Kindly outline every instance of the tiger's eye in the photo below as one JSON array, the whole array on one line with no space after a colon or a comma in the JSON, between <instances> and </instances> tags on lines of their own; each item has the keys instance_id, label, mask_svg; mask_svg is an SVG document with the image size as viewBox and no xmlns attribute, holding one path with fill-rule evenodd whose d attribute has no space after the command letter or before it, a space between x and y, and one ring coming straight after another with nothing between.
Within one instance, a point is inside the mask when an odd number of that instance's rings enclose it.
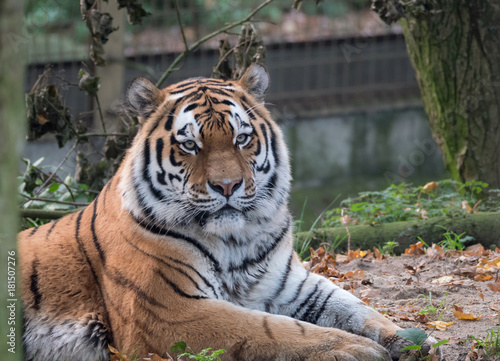
<instances>
[{"instance_id":1,"label":"tiger's eye","mask_svg":"<svg viewBox=\"0 0 500 361\"><path fill-rule=\"evenodd\" d=\"M246 142L249 136L246 134L241 134L237 136L236 141L241 144Z\"/></svg>"},{"instance_id":2,"label":"tiger's eye","mask_svg":"<svg viewBox=\"0 0 500 361\"><path fill-rule=\"evenodd\" d=\"M190 140L183 142L183 146L188 150L194 150L196 147L197 146L195 142L191 140Z\"/></svg>"}]
</instances>

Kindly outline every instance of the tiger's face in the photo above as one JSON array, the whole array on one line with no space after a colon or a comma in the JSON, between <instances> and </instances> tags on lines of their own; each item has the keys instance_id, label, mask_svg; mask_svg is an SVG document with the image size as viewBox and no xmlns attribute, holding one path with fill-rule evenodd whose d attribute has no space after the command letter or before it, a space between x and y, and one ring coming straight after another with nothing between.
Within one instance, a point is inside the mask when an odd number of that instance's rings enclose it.
<instances>
[{"instance_id":1,"label":"tiger's face","mask_svg":"<svg viewBox=\"0 0 500 361\"><path fill-rule=\"evenodd\" d=\"M203 78L191 79L160 90L147 80L140 78L132 83L127 94L129 112L138 117L143 125L127 157L131 172L122 178L122 196L124 205L140 222L167 227L198 225L207 233L225 236L244 234L247 225L264 220L272 219L280 207L286 206L290 179L287 153L280 130L270 117L262 102L263 95L269 83L267 72L262 66L252 66L238 82Z\"/></svg>"}]
</instances>

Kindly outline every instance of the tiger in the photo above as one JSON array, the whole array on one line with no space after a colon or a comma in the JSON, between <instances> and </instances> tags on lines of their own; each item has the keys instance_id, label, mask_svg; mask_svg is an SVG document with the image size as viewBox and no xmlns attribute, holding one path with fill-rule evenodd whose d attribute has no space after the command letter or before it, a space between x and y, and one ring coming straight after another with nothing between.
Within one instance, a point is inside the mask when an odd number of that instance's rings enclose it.
<instances>
[{"instance_id":1,"label":"tiger","mask_svg":"<svg viewBox=\"0 0 500 361\"><path fill-rule=\"evenodd\" d=\"M370 361L398 359L402 348L412 343L397 334L399 327L347 291L325 278L305 269L293 247L293 222L288 204L291 184L289 157L283 134L263 101L271 80L264 66L255 63L237 80L193 78L159 89L146 78L137 78L129 85L124 98L124 108L130 116L139 120L140 128L118 170L91 204L84 209L50 223L20 232L18 242L22 268L21 279L25 321L23 341L27 361L73 361L110 360L110 344L125 354L146 357L150 352L166 358L175 342L184 341L194 352L208 348L225 350L220 359L237 361L302 360Z\"/></svg>"}]
</instances>

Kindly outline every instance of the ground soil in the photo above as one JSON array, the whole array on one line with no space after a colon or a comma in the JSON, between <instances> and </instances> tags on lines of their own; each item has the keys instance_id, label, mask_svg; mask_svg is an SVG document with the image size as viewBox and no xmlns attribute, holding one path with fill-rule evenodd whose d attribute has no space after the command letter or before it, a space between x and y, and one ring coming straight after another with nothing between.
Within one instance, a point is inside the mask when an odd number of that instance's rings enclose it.
<instances>
[{"instance_id":1,"label":"ground soil","mask_svg":"<svg viewBox=\"0 0 500 361\"><path fill-rule=\"evenodd\" d=\"M431 252L421 255L412 254L393 257L374 254L350 260L345 256L337 256L334 267L339 274L329 278L342 287L349 290L384 314L400 326L404 328L418 327L424 329L439 341L445 339L450 341L443 347L444 361L500 360L500 356L481 356L482 350L470 351L475 343L467 339L473 336L484 339L488 329L499 325L500 289L499 271L500 261L500 253L482 249L469 252L443 251ZM477 320L461 320L453 313L454 305L463 307L463 312L477 316ZM443 331L439 331L427 326L429 322L439 320L454 323ZM439 310L421 315L417 314L429 305L429 294L433 304ZM313 253L312 266L316 262ZM316 271L321 270L317 265Z\"/></svg>"}]
</instances>

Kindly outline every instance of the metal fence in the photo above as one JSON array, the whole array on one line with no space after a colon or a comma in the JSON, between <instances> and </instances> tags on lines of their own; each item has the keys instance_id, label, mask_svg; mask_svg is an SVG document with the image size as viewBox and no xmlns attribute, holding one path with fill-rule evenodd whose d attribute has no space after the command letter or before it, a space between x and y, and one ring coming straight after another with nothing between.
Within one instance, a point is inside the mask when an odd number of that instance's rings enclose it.
<instances>
[{"instance_id":1,"label":"metal fence","mask_svg":"<svg viewBox=\"0 0 500 361\"><path fill-rule=\"evenodd\" d=\"M403 36L398 34L361 38L328 39L304 42L291 42L267 45L266 65L271 77L271 85L266 101L273 104L279 115L285 113L295 116L311 116L332 114L341 110L365 108L381 104L392 104L396 101L402 102L419 99L419 91L417 82L407 54ZM169 52L150 55L146 54L126 57L125 85L137 76L145 76L156 81L162 71L168 67L178 54ZM218 49L200 49L188 57L180 70L175 72L167 79L167 83L174 83L180 80L195 76L209 76L218 60ZM92 101L75 87L63 83L65 90L65 101L75 114L92 110ZM77 71L81 66L81 61L66 61L52 64L54 73L72 83L77 83ZM38 63L29 65L27 80L27 90L32 86L47 64Z\"/></svg>"}]
</instances>

